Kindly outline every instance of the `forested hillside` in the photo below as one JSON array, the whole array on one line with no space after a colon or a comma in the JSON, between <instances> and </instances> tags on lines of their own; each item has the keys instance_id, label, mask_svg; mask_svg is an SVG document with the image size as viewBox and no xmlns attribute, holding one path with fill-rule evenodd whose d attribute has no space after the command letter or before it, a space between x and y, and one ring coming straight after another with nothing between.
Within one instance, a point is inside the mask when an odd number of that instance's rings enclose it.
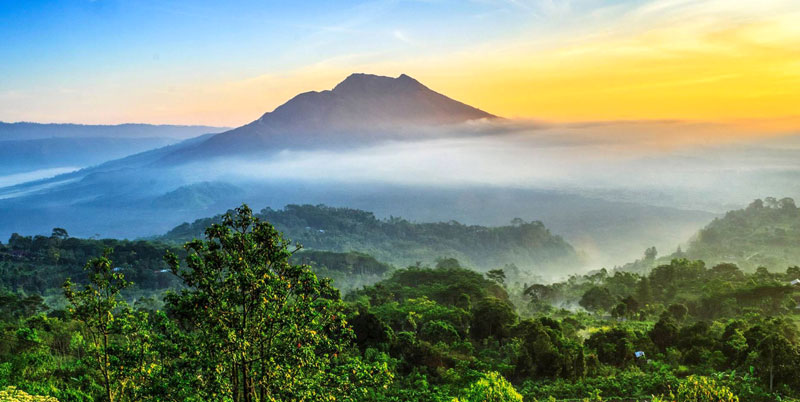
<instances>
[{"instance_id":1,"label":"forested hillside","mask_svg":"<svg viewBox=\"0 0 800 402\"><path fill-rule=\"evenodd\" d=\"M61 401L308 401L312 400L442 402L523 401L628 400L724 402L795 400L800 394L799 286L800 268L747 273L731 263L708 267L702 260L675 259L644 274L603 269L555 283L521 282L507 267L482 273L466 268L455 258L439 258L435 265L395 269L365 254L299 250L271 225L256 218L245 205L209 227L202 238L174 248L160 243L73 239L62 229L55 229L51 237L15 237L0 250L4 267L0 297L0 395L51 396ZM327 277L357 281L343 297ZM46 303L40 293L62 293L63 304ZM116 250L90 259L82 271L76 269L79 259L97 256L105 246ZM166 290L147 280L150 275L167 275ZM129 296L148 291L154 297L132 301ZM23 273L30 278L18 283L12 280Z\"/></svg>"},{"instance_id":2,"label":"forested hillside","mask_svg":"<svg viewBox=\"0 0 800 402\"><path fill-rule=\"evenodd\" d=\"M789 266L796 265L800 259L800 211L792 198L777 199L770 197L763 200L759 199L751 203L747 208L728 212L724 217L716 219L700 231L690 242L686 254L689 258L702 259L711 264L726 262L734 263L746 270L752 271L761 266L773 269L784 269Z\"/></svg>"},{"instance_id":3,"label":"forested hillside","mask_svg":"<svg viewBox=\"0 0 800 402\"><path fill-rule=\"evenodd\" d=\"M145 240L132 241L112 239L83 239L70 236L65 229L55 228L50 236L23 236L15 233L6 244L0 243L0 289L21 293L53 296L52 302L60 304L61 286L67 278L82 278L84 265L90 259L102 256L107 249L112 251L110 255L114 262L114 271L123 275L134 283L122 294L125 298L134 303L140 299L158 299L163 291L177 286L179 281L170 273L163 256L168 251L182 255L186 253L180 246ZM343 253L323 251L300 250L290 257L293 262L310 266L321 276L333 279L336 286L344 291L371 284L380 280L395 268L366 254L351 252Z\"/></svg>"},{"instance_id":4,"label":"forested hillside","mask_svg":"<svg viewBox=\"0 0 800 402\"><path fill-rule=\"evenodd\" d=\"M579 255L573 247L560 237L553 234L540 222L527 222L517 219L510 225L501 227L469 226L456 222L416 223L395 217L385 220L378 219L370 212L346 208L337 208L320 205L288 205L284 209L276 210L268 208L262 210L257 216L271 223L288 237L308 249L345 252L356 251L371 255L377 259L401 267L419 263L432 264L439 258L455 258L468 266L481 270L500 268L509 265L515 265L526 275L549 275L580 267ZM205 227L212 223L220 221L221 215L180 225L158 239L177 243L201 236Z\"/></svg>"}]
</instances>

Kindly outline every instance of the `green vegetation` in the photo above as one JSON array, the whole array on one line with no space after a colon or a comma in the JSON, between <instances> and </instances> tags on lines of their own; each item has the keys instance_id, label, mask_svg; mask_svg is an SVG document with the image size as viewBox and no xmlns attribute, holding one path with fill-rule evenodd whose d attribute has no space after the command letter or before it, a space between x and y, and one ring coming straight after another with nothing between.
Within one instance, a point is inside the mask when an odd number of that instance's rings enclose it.
<instances>
[{"instance_id":1,"label":"green vegetation","mask_svg":"<svg viewBox=\"0 0 800 402\"><path fill-rule=\"evenodd\" d=\"M283 210L264 209L256 216L271 223L288 237L309 249L343 252L355 251L368 254L379 260L399 266L406 266L420 263L431 264L441 257L454 258L474 267L499 268L512 264L531 274L553 274L566 268L574 269L580 266L578 255L571 245L558 236L553 235L541 222L525 222L516 218L509 226L497 227L469 226L454 222L432 223L413 223L403 219L394 217L384 220L377 219L372 213L355 209L305 205L288 205ZM212 218L198 220L191 224L185 223L173 229L160 239L173 242L184 242L200 236L206 227L221 220L220 215Z\"/></svg>"},{"instance_id":2,"label":"green vegetation","mask_svg":"<svg viewBox=\"0 0 800 402\"><path fill-rule=\"evenodd\" d=\"M243 205L207 227L202 237L177 248L160 243L72 239L60 228L49 237L15 237L0 249L5 270L0 278L0 395L14 393L16 400L103 401L437 401L448 402L585 400L722 401L785 401L800 398L800 325L800 287L790 283L800 277L800 267L773 267L747 272L728 262L708 267L703 261L680 258L663 261L651 249L644 258L655 266L642 272L600 270L553 283L529 282L512 267L492 264L476 272L450 256L398 270L363 253L303 250ZM152 270L166 278L135 285L133 278L160 278ZM78 250L89 262L76 269ZM14 281L16 273L26 272L26 280ZM53 284L63 285L59 299ZM349 291L341 298L336 285ZM150 255L161 251L161 261Z\"/></svg>"},{"instance_id":3,"label":"green vegetation","mask_svg":"<svg viewBox=\"0 0 800 402\"><path fill-rule=\"evenodd\" d=\"M733 263L746 270L752 271L759 267L776 267L797 265L800 257L800 211L792 198L777 199L770 197L756 200L745 209L728 212L723 218L716 219L698 233L690 243L685 255L691 258L702 259L711 264L726 262Z\"/></svg>"}]
</instances>

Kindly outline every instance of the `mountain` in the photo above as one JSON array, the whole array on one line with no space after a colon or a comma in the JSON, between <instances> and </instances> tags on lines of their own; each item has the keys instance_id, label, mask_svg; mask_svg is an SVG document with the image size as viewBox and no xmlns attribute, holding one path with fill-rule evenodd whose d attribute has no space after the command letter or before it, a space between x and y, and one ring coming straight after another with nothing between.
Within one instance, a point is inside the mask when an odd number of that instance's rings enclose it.
<instances>
[{"instance_id":1,"label":"mountain","mask_svg":"<svg viewBox=\"0 0 800 402\"><path fill-rule=\"evenodd\" d=\"M192 148L184 149L164 159L169 163L178 163L192 160L223 156L241 156L298 147L349 146L385 140L419 138L444 127L473 120L498 118L491 114L452 99L430 89L416 80L404 74L395 78L357 73L349 76L331 90L301 93L273 111L246 125L214 136Z\"/></svg>"},{"instance_id":2,"label":"mountain","mask_svg":"<svg viewBox=\"0 0 800 402\"><path fill-rule=\"evenodd\" d=\"M529 274L550 275L566 270L574 271L581 267L582 263L575 249L561 237L553 234L540 221L527 222L519 220L510 225L493 227L466 225L456 222L415 223L396 217L380 220L371 212L349 208L337 208L320 205L290 205L278 210L266 208L259 213L259 217L271 223L288 238L311 250L343 252L355 251L369 254L379 260L401 266L413 265L417 263L434 264L440 258L455 258L468 266L484 271L512 264ZM222 221L220 215L210 218L200 219L191 224L185 223L173 229L157 240L178 243L202 237L204 229L213 223Z\"/></svg>"},{"instance_id":3,"label":"mountain","mask_svg":"<svg viewBox=\"0 0 800 402\"><path fill-rule=\"evenodd\" d=\"M769 197L763 200L757 199L746 208L727 212L725 216L714 220L702 229L691 239L685 252L685 256L692 259L703 259L709 267L719 263L733 263L746 270L752 271L762 266L774 271L785 271L787 267L800 265L800 211L792 198L777 199Z\"/></svg>"},{"instance_id":4,"label":"mountain","mask_svg":"<svg viewBox=\"0 0 800 402\"><path fill-rule=\"evenodd\" d=\"M637 257L646 248L673 249L715 215L709 212L657 207L643 203L608 201L556 188L537 188L525 180L506 186L483 184L429 185L409 183L390 177L402 173L403 165L363 166L359 156L373 151L367 146L400 139L410 140L395 145L421 151L412 158L441 158L441 168L460 171L448 163L461 153L460 148L430 148L430 142L462 143L484 126L465 122L497 118L435 92L406 75L393 78L355 73L331 90L301 94L251 124L220 134L209 134L54 177L0 188L0 240L16 232L24 234L50 233L52 227L62 227L79 236L141 237L163 233L178 224L216 214L244 203L282 209L287 204L322 204L373 211L380 220L399 215L416 222L460 221L466 225L501 227L516 217L529 221L541 221L591 258L592 267L615 264ZM304 150L319 150L321 160L342 158L352 165L352 178L327 176L326 165L306 167L296 164ZM383 169L386 179L373 180L359 176L364 170ZM482 266L497 265L465 256L464 262ZM453 141L419 141L446 137ZM246 163L237 163L237 158L254 158ZM285 148L293 152L276 154ZM475 138L480 144L488 138ZM496 171L498 177L508 172Z\"/></svg>"},{"instance_id":5,"label":"mountain","mask_svg":"<svg viewBox=\"0 0 800 402\"><path fill-rule=\"evenodd\" d=\"M109 125L51 124L30 123L26 122L8 123L0 122L0 183L4 183L3 176L59 168L77 169L95 165L179 142L180 141L210 133L217 133L228 129L220 127L131 124Z\"/></svg>"},{"instance_id":6,"label":"mountain","mask_svg":"<svg viewBox=\"0 0 800 402\"><path fill-rule=\"evenodd\" d=\"M163 137L147 137L143 138L83 137L72 138L56 137L27 140L12 140L0 141L0 176L46 169L65 167L77 168L94 165L174 143L175 139Z\"/></svg>"},{"instance_id":7,"label":"mountain","mask_svg":"<svg viewBox=\"0 0 800 402\"><path fill-rule=\"evenodd\" d=\"M50 138L85 138L90 137L121 138L171 138L177 140L186 139L209 133L218 133L228 129L224 127L136 124L99 125L19 122L12 123L0 122L0 141L15 140L28 140Z\"/></svg>"}]
</instances>

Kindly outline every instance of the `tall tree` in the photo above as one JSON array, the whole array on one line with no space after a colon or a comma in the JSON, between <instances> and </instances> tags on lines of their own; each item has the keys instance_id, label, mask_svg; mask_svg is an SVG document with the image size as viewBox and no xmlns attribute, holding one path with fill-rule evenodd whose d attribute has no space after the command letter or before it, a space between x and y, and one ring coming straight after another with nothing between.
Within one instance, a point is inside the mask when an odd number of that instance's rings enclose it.
<instances>
[{"instance_id":1,"label":"tall tree","mask_svg":"<svg viewBox=\"0 0 800 402\"><path fill-rule=\"evenodd\" d=\"M174 273L185 282L185 290L166 296L168 308L184 321L198 344L194 346L206 399L213 400L231 399L237 402L319 400L333 398L340 400L352 400L364 389L356 384L375 373L342 355L350 344L352 333L343 317L339 292L330 285L330 280L321 280L306 266L290 264L289 257L301 247L289 248L290 244L273 226L254 217L250 208L244 205L224 217L222 223L213 225L205 231L206 239L189 242L184 246L188 252L184 268L175 254L168 253L165 259Z\"/></svg>"},{"instance_id":2,"label":"tall tree","mask_svg":"<svg viewBox=\"0 0 800 402\"><path fill-rule=\"evenodd\" d=\"M126 345L123 337L130 327L125 320L129 313L126 302L120 298L120 292L131 284L120 272L116 272L109 257L111 250L106 250L103 256L89 261L84 268L88 273L88 282L82 286L74 284L69 278L63 285L65 295L69 303L69 310L73 316L83 324L84 334L88 347L88 353L93 359L95 368L99 371L105 395L105 399L110 402L120 399L130 381L130 371L125 369L120 356Z\"/></svg>"}]
</instances>

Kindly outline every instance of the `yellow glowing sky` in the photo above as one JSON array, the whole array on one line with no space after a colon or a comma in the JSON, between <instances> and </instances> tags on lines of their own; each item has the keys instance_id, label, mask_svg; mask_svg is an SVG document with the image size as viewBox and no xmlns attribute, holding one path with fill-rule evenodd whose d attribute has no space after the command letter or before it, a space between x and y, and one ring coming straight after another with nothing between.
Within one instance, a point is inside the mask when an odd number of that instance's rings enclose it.
<instances>
[{"instance_id":1,"label":"yellow glowing sky","mask_svg":"<svg viewBox=\"0 0 800 402\"><path fill-rule=\"evenodd\" d=\"M328 46L325 34L317 46L335 47L338 51L318 57L311 53L284 67L276 63L261 71L255 67L219 68L212 72L189 74L180 69L126 75L122 72L102 76L102 81L77 90L82 96L71 96L69 84L63 82L57 94L37 88L0 91L0 120L67 121L93 123L139 122L238 126L253 120L302 91L329 89L353 71L387 75L409 74L436 91L500 116L560 122L622 120L671 119L726 123L738 127L773 132L788 132L800 129L800 2L781 0L750 1L648 0L632 5L624 3L603 7L596 5L586 13L577 10L584 2L563 2L573 6L552 9L539 7L543 2L527 2L539 15L547 11L551 25L520 22L518 29L490 39L459 46L429 45L422 34L414 35L413 29L391 31L396 43L385 52L380 41L355 50L359 35ZM352 26L330 29L332 36Z\"/></svg>"}]
</instances>

